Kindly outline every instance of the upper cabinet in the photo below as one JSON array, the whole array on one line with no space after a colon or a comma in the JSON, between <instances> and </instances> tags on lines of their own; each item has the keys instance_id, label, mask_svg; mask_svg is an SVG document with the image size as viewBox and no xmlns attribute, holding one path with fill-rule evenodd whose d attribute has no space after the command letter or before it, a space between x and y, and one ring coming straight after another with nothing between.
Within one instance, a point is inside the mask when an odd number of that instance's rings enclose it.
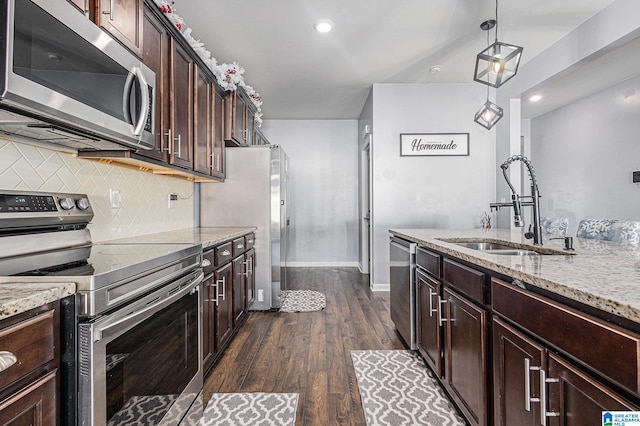
<instances>
[{"instance_id":1,"label":"upper cabinet","mask_svg":"<svg viewBox=\"0 0 640 426\"><path fill-rule=\"evenodd\" d=\"M172 38L171 61L172 76L171 81L171 127L167 133L168 141L170 149L169 154L169 163L189 169L193 169L193 139L192 135L194 79L193 77L194 61L187 51Z\"/></svg>"},{"instance_id":2,"label":"upper cabinet","mask_svg":"<svg viewBox=\"0 0 640 426\"><path fill-rule=\"evenodd\" d=\"M225 100L225 140L229 146L246 145L251 145L253 136L255 108L243 89L239 88L238 90L227 93Z\"/></svg>"},{"instance_id":3,"label":"upper cabinet","mask_svg":"<svg viewBox=\"0 0 640 426\"><path fill-rule=\"evenodd\" d=\"M166 28L150 10L145 8L143 24L143 62L156 74L155 123L155 147L151 150L138 150L138 154L165 162L168 160L168 146L166 134L170 125L170 78L171 74L170 65L170 36Z\"/></svg>"},{"instance_id":4,"label":"upper cabinet","mask_svg":"<svg viewBox=\"0 0 640 426\"><path fill-rule=\"evenodd\" d=\"M142 58L143 52L143 13L144 7L143 0L90 0L94 3L92 18L96 24L108 32L116 39L138 56ZM75 4L83 0L74 0Z\"/></svg>"},{"instance_id":5,"label":"upper cabinet","mask_svg":"<svg viewBox=\"0 0 640 426\"><path fill-rule=\"evenodd\" d=\"M213 176L220 179L225 179L225 152L224 129L224 92L215 85L212 91L212 121L213 125L212 132L212 145L213 155L212 160Z\"/></svg>"},{"instance_id":6,"label":"upper cabinet","mask_svg":"<svg viewBox=\"0 0 640 426\"><path fill-rule=\"evenodd\" d=\"M194 91L194 170L201 173L207 174L211 174L212 170L212 148L211 144L212 136L212 117L211 110L212 106L211 97L211 92L212 84L207 74L204 70L196 65L194 73L195 82Z\"/></svg>"}]
</instances>

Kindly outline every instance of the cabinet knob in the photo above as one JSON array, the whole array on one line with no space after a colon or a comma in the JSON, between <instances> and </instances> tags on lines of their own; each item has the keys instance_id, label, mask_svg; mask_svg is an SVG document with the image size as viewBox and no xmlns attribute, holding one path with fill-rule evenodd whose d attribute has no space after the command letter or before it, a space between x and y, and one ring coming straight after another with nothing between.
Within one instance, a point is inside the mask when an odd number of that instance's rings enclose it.
<instances>
[{"instance_id":1,"label":"cabinet knob","mask_svg":"<svg viewBox=\"0 0 640 426\"><path fill-rule=\"evenodd\" d=\"M0 372L1 372L7 369L13 365L17 362L17 357L12 353L8 351L0 351Z\"/></svg>"}]
</instances>

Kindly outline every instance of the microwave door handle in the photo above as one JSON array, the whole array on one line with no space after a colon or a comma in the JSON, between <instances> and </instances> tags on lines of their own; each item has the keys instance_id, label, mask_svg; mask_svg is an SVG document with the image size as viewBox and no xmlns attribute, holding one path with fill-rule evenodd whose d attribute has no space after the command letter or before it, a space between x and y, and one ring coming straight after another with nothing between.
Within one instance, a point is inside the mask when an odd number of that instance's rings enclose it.
<instances>
[{"instance_id":1,"label":"microwave door handle","mask_svg":"<svg viewBox=\"0 0 640 426\"><path fill-rule=\"evenodd\" d=\"M134 129L133 134L135 136L140 136L144 128L149 112L149 100L150 96L149 92L149 88L141 68L137 67L134 67L135 74L140 86L142 97L142 102L140 114L138 121Z\"/></svg>"},{"instance_id":2,"label":"microwave door handle","mask_svg":"<svg viewBox=\"0 0 640 426\"><path fill-rule=\"evenodd\" d=\"M130 108L130 100L132 87L133 83L133 79L135 78L135 69L134 69L128 73L127 78L125 82L122 101L123 115L125 119L128 123L133 124Z\"/></svg>"}]
</instances>

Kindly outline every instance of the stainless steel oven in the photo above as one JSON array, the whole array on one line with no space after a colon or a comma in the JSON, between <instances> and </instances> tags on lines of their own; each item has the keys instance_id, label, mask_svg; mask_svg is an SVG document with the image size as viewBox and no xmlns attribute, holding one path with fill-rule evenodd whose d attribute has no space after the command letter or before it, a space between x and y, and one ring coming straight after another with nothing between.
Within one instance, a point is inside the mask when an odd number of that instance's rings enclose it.
<instances>
[{"instance_id":1,"label":"stainless steel oven","mask_svg":"<svg viewBox=\"0 0 640 426\"><path fill-rule=\"evenodd\" d=\"M146 244L92 243L87 225L94 215L87 195L13 191L0 191L0 282L75 282L76 294L61 300L61 416L63 425L195 425L199 423L203 408L202 391L203 386L201 320L203 290L202 247L198 244Z\"/></svg>"},{"instance_id":2,"label":"stainless steel oven","mask_svg":"<svg viewBox=\"0 0 640 426\"><path fill-rule=\"evenodd\" d=\"M135 56L89 20L82 17L68 1L36 0L0 0L0 106L0 129L22 137L63 144L78 149L99 149L152 148L154 144L154 112L155 74Z\"/></svg>"},{"instance_id":3,"label":"stainless steel oven","mask_svg":"<svg viewBox=\"0 0 640 426\"><path fill-rule=\"evenodd\" d=\"M79 415L78 424L85 425L117 425L176 425L183 419L202 389L201 358L200 318L202 271L197 270L147 295L123 308L98 318L80 322L78 326L78 375Z\"/></svg>"}]
</instances>

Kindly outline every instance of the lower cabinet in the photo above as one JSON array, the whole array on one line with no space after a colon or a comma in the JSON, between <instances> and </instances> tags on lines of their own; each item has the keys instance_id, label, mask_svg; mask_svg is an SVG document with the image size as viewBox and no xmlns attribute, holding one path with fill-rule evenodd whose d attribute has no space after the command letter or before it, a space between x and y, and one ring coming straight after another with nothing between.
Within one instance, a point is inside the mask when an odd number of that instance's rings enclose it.
<instances>
[{"instance_id":1,"label":"lower cabinet","mask_svg":"<svg viewBox=\"0 0 640 426\"><path fill-rule=\"evenodd\" d=\"M601 426L603 411L640 411L640 334L600 317L531 291L522 282L503 279L492 272L444 254L418 247L416 276L417 294L417 340L419 352L441 381L443 387L471 425L521 426Z\"/></svg>"},{"instance_id":2,"label":"lower cabinet","mask_svg":"<svg viewBox=\"0 0 640 426\"><path fill-rule=\"evenodd\" d=\"M59 402L60 324L59 302L55 302L6 319L0 322L0 355L3 367L0 372L0 425L31 425L46 426L58 424L60 415Z\"/></svg>"},{"instance_id":3,"label":"lower cabinet","mask_svg":"<svg viewBox=\"0 0 640 426\"><path fill-rule=\"evenodd\" d=\"M245 260L245 267L246 271L245 280L245 310L248 310L249 306L254 302L255 296L255 276L254 272L255 262L255 249L251 248L244 254Z\"/></svg>"},{"instance_id":4,"label":"lower cabinet","mask_svg":"<svg viewBox=\"0 0 640 426\"><path fill-rule=\"evenodd\" d=\"M445 287L442 298L446 301L445 310L445 350L444 357L445 368L444 385L472 425L487 425L487 376L488 372L486 359L487 325L487 315L485 310L476 306Z\"/></svg>"},{"instance_id":5,"label":"lower cabinet","mask_svg":"<svg viewBox=\"0 0 640 426\"><path fill-rule=\"evenodd\" d=\"M202 346L203 370L208 372L228 345L245 316L248 308L247 287L253 280L252 266L255 258L255 252L252 248L244 252L244 242L240 248L237 241L245 241L245 238L255 238L252 232L245 237L225 242L203 252L205 280L204 281ZM234 251L237 256L233 257Z\"/></svg>"}]
</instances>

